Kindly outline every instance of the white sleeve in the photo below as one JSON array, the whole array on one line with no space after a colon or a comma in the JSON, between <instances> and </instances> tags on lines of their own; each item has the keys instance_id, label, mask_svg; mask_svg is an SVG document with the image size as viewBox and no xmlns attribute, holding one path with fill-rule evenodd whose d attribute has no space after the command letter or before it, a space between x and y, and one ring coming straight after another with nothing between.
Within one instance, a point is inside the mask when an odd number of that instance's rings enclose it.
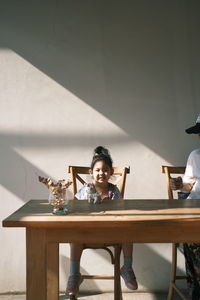
<instances>
[{"instance_id":1,"label":"white sleeve","mask_svg":"<svg viewBox=\"0 0 200 300\"><path fill-rule=\"evenodd\" d=\"M86 200L87 198L86 189L85 188L85 184L75 195L75 197L79 200Z\"/></svg>"},{"instance_id":2,"label":"white sleeve","mask_svg":"<svg viewBox=\"0 0 200 300\"><path fill-rule=\"evenodd\" d=\"M192 184L196 182L196 178L198 177L198 173L197 164L198 166L196 152L195 150L191 152L188 158L185 173L183 179L183 183L187 183Z\"/></svg>"}]
</instances>

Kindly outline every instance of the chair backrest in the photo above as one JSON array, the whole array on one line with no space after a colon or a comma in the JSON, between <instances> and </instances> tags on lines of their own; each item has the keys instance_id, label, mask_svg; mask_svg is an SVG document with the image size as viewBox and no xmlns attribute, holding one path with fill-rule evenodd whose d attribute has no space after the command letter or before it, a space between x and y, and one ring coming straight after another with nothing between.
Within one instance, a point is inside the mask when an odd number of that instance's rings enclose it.
<instances>
[{"instance_id":1,"label":"chair backrest","mask_svg":"<svg viewBox=\"0 0 200 300\"><path fill-rule=\"evenodd\" d=\"M77 183L79 182L82 184L86 183L86 182L81 175L89 175L90 167L76 166L68 166L68 173L70 174L72 182L72 191L74 196L77 192ZM114 171L113 175L118 176L120 180L118 181L120 193L121 193L122 197L124 197L125 186L126 180L126 175L130 173L130 167L124 166L122 167L113 167Z\"/></svg>"},{"instance_id":2,"label":"chair backrest","mask_svg":"<svg viewBox=\"0 0 200 300\"><path fill-rule=\"evenodd\" d=\"M184 166L162 166L162 174L163 172L166 176L166 180L168 195L169 200L173 200L174 199L173 192L170 186L170 178L172 178L172 176L170 175L175 174L173 175L178 174L184 174L185 172L186 167Z\"/></svg>"}]
</instances>

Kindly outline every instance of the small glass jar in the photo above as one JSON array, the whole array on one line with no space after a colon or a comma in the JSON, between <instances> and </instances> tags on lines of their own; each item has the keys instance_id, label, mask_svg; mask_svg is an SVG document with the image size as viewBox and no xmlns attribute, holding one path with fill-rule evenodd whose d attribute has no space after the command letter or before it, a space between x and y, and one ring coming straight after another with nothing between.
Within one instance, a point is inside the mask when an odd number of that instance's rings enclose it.
<instances>
[{"instance_id":1,"label":"small glass jar","mask_svg":"<svg viewBox=\"0 0 200 300\"><path fill-rule=\"evenodd\" d=\"M63 191L58 194L59 193L54 193L51 191L50 190L49 197L49 204L53 206L53 208L52 213L58 215L66 215L68 212L68 210L66 206L68 202L66 191L67 190Z\"/></svg>"}]
</instances>

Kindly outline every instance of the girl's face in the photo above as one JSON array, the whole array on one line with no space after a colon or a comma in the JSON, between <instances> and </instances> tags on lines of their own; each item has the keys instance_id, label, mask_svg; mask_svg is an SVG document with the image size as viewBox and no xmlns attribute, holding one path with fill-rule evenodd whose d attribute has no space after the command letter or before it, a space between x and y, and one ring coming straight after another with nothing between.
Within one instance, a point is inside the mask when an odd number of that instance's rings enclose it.
<instances>
[{"instance_id":1,"label":"girl's face","mask_svg":"<svg viewBox=\"0 0 200 300\"><path fill-rule=\"evenodd\" d=\"M113 170L103 161L97 161L94 166L90 173L91 174L93 178L96 183L103 184L107 183L109 179L113 172Z\"/></svg>"}]
</instances>

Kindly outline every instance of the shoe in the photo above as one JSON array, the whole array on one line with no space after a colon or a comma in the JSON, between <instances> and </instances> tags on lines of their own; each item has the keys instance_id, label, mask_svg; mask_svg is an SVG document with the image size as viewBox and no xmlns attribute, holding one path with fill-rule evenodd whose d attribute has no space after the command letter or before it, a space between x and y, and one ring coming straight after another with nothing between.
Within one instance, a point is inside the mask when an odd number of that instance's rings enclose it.
<instances>
[{"instance_id":1,"label":"shoe","mask_svg":"<svg viewBox=\"0 0 200 300\"><path fill-rule=\"evenodd\" d=\"M69 276L67 284L66 293L67 294L72 295L76 295L78 293L80 284L82 283L83 279L80 273L76 275L73 275Z\"/></svg>"},{"instance_id":2,"label":"shoe","mask_svg":"<svg viewBox=\"0 0 200 300\"><path fill-rule=\"evenodd\" d=\"M129 269L125 269L123 266L120 271L120 273L122 277L124 280L126 287L131 290L137 290L138 288L138 284L136 278L136 277L132 268Z\"/></svg>"}]
</instances>

